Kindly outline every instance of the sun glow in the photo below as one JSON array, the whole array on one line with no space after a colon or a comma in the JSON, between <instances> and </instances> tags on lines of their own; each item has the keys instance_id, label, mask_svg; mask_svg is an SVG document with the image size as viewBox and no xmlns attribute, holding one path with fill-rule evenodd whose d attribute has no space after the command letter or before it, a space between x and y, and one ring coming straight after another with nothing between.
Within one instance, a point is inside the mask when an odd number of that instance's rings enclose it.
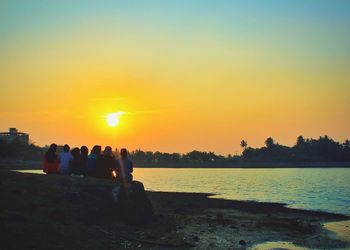
<instances>
[{"instance_id":1,"label":"sun glow","mask_svg":"<svg viewBox=\"0 0 350 250\"><path fill-rule=\"evenodd\" d=\"M106 121L109 126L114 127L118 125L119 123L119 117L123 114L125 113L121 111L118 112L114 113L110 113L107 115L106 116Z\"/></svg>"}]
</instances>

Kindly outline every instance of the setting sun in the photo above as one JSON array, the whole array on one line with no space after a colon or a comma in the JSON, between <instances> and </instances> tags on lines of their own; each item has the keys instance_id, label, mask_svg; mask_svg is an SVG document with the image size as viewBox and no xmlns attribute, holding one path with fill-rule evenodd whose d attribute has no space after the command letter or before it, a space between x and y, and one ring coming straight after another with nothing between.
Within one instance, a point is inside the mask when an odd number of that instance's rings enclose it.
<instances>
[{"instance_id":1,"label":"setting sun","mask_svg":"<svg viewBox=\"0 0 350 250\"><path fill-rule=\"evenodd\" d=\"M119 123L119 116L123 114L123 112L119 111L121 112L111 113L106 116L106 121L109 126L114 127L118 125Z\"/></svg>"}]
</instances>

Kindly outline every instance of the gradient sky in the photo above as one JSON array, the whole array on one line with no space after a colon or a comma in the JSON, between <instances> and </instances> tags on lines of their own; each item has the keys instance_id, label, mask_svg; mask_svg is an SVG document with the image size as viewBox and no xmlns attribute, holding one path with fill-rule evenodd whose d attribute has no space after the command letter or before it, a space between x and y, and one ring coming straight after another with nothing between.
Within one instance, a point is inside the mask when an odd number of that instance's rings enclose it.
<instances>
[{"instance_id":1,"label":"gradient sky","mask_svg":"<svg viewBox=\"0 0 350 250\"><path fill-rule=\"evenodd\" d=\"M15 127L30 134L31 138L38 146L53 143L91 146L96 144L170 152L185 152L195 149L227 154L241 153L239 142L245 138L250 146L262 146L267 137L272 136L280 144L294 145L297 136L314 137L327 134L337 140L342 141L350 137L350 1L344 0L272 0L212 1L196 0L102 1L0 0L0 131ZM123 111L119 126L111 128L106 125L104 116L109 113Z\"/></svg>"}]
</instances>

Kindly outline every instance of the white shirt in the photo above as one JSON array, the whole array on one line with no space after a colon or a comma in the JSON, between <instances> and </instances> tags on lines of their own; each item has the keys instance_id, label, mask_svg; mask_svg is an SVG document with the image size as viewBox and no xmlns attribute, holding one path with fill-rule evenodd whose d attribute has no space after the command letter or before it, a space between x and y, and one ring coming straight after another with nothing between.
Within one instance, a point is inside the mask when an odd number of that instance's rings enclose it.
<instances>
[{"instance_id":1,"label":"white shirt","mask_svg":"<svg viewBox=\"0 0 350 250\"><path fill-rule=\"evenodd\" d=\"M70 152L63 152L59 155L60 165L60 169L61 173L64 172L68 172L69 168L69 164L72 159L73 161L73 157Z\"/></svg>"}]
</instances>

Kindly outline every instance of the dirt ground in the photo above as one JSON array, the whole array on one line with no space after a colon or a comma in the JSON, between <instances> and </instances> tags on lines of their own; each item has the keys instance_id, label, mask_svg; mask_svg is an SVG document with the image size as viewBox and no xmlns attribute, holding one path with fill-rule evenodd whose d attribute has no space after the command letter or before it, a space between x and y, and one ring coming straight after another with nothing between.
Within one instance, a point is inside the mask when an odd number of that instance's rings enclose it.
<instances>
[{"instance_id":1,"label":"dirt ground","mask_svg":"<svg viewBox=\"0 0 350 250\"><path fill-rule=\"evenodd\" d=\"M111 191L113 184L110 180L100 180L88 177L82 178L76 178L68 176L24 174L0 169L0 249L160 249L169 248L192 249L254 249L257 244L268 242L290 242L301 248L324 249L349 248L347 233L338 237L326 223L333 222L346 223L350 218L344 215L317 212L286 208L283 204L234 201L210 198L210 194L188 193L146 192L153 206L156 216L156 222L146 225L128 225L120 221L113 211L113 202ZM341 224L343 228L347 228L348 224Z\"/></svg>"}]
</instances>

